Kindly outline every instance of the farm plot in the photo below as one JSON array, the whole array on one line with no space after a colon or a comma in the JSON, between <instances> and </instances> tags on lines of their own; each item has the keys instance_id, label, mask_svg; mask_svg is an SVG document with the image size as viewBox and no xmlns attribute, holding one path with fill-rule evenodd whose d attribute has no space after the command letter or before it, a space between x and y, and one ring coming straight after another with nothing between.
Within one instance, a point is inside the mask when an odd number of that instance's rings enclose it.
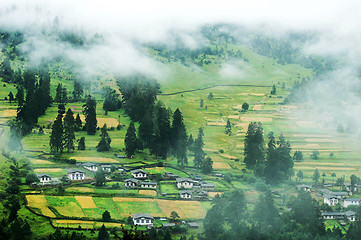
<instances>
[{"instance_id":1,"label":"farm plot","mask_svg":"<svg viewBox=\"0 0 361 240\"><path fill-rule=\"evenodd\" d=\"M205 217L206 213L206 209L197 201L182 201L178 200L174 201L168 200L157 200L158 205L162 212L163 213L163 217L166 216L166 217L170 216L170 215L172 211L176 211L182 219L201 219Z\"/></svg>"},{"instance_id":2,"label":"farm plot","mask_svg":"<svg viewBox=\"0 0 361 240\"><path fill-rule=\"evenodd\" d=\"M157 194L158 193L154 190L139 190L139 194L143 195L152 196L156 196Z\"/></svg>"},{"instance_id":3,"label":"farm plot","mask_svg":"<svg viewBox=\"0 0 361 240\"><path fill-rule=\"evenodd\" d=\"M28 206L34 208L39 209L41 213L45 216L52 217L56 217L54 213L48 208L48 202L44 195L26 195L27 203L28 201Z\"/></svg>"},{"instance_id":4,"label":"farm plot","mask_svg":"<svg viewBox=\"0 0 361 240\"><path fill-rule=\"evenodd\" d=\"M121 217L126 217L130 216L135 213L147 213L157 217L164 217L163 213L162 212L157 203L156 199L140 198L124 198L114 197L113 200L119 210Z\"/></svg>"},{"instance_id":5,"label":"farm plot","mask_svg":"<svg viewBox=\"0 0 361 240\"><path fill-rule=\"evenodd\" d=\"M86 187L70 187L66 189L67 191L72 192L81 192L83 193L85 192L92 193L96 191L92 188Z\"/></svg>"},{"instance_id":6,"label":"farm plot","mask_svg":"<svg viewBox=\"0 0 361 240\"><path fill-rule=\"evenodd\" d=\"M82 209L79 204L74 197L64 196L60 196L54 197L56 196L48 196L46 197L50 205L54 207L61 215L69 217L85 217L85 215Z\"/></svg>"},{"instance_id":7,"label":"farm plot","mask_svg":"<svg viewBox=\"0 0 361 240\"><path fill-rule=\"evenodd\" d=\"M75 198L79 204L80 204L81 208L97 208L97 207L94 202L92 197L90 196L75 196Z\"/></svg>"},{"instance_id":8,"label":"farm plot","mask_svg":"<svg viewBox=\"0 0 361 240\"><path fill-rule=\"evenodd\" d=\"M61 227L78 228L80 225L82 229L85 229L94 228L95 223L93 222L95 221L91 221L73 220L54 220L53 223L56 227Z\"/></svg>"},{"instance_id":9,"label":"farm plot","mask_svg":"<svg viewBox=\"0 0 361 240\"><path fill-rule=\"evenodd\" d=\"M1 116L4 117L15 117L17 114L17 110L9 109L8 110L4 110Z\"/></svg>"},{"instance_id":10,"label":"farm plot","mask_svg":"<svg viewBox=\"0 0 361 240\"><path fill-rule=\"evenodd\" d=\"M106 124L108 128L111 127L117 127L119 123L117 119L113 118L97 118L98 124L99 127L103 127L104 124Z\"/></svg>"}]
</instances>

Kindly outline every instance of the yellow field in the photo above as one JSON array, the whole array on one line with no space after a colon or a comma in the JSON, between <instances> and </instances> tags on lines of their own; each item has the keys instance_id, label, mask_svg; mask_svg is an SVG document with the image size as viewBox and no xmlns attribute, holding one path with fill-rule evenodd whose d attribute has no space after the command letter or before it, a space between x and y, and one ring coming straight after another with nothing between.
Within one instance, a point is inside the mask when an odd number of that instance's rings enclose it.
<instances>
[{"instance_id":1,"label":"yellow field","mask_svg":"<svg viewBox=\"0 0 361 240\"><path fill-rule=\"evenodd\" d=\"M30 159L31 163L36 164L55 164L53 162L45 160L35 159L31 159L31 161Z\"/></svg>"},{"instance_id":2,"label":"yellow field","mask_svg":"<svg viewBox=\"0 0 361 240\"><path fill-rule=\"evenodd\" d=\"M57 227L70 227L77 228L79 226L84 229L94 228L94 222L92 221L73 220L72 220L56 220L52 223Z\"/></svg>"},{"instance_id":3,"label":"yellow field","mask_svg":"<svg viewBox=\"0 0 361 240\"><path fill-rule=\"evenodd\" d=\"M82 208L97 208L96 204L94 202L92 197L90 196L75 196L75 198L81 207Z\"/></svg>"},{"instance_id":4,"label":"yellow field","mask_svg":"<svg viewBox=\"0 0 361 240\"><path fill-rule=\"evenodd\" d=\"M106 126L109 127L117 127L119 123L117 119L113 118L97 118L98 124L99 127L103 127L104 124L108 125Z\"/></svg>"},{"instance_id":5,"label":"yellow field","mask_svg":"<svg viewBox=\"0 0 361 240\"><path fill-rule=\"evenodd\" d=\"M213 162L213 168L216 169L231 169L231 167L229 166L230 165L224 162Z\"/></svg>"},{"instance_id":6,"label":"yellow field","mask_svg":"<svg viewBox=\"0 0 361 240\"><path fill-rule=\"evenodd\" d=\"M17 110L4 110L2 114L2 117L13 117L17 115Z\"/></svg>"},{"instance_id":7,"label":"yellow field","mask_svg":"<svg viewBox=\"0 0 361 240\"><path fill-rule=\"evenodd\" d=\"M85 217L85 215L81 208L74 202L70 202L65 205L67 206L59 206L55 207L60 214L64 216L81 217Z\"/></svg>"},{"instance_id":8,"label":"yellow field","mask_svg":"<svg viewBox=\"0 0 361 240\"><path fill-rule=\"evenodd\" d=\"M225 126L228 124L225 122L208 122L207 125L210 126Z\"/></svg>"},{"instance_id":9,"label":"yellow field","mask_svg":"<svg viewBox=\"0 0 361 240\"><path fill-rule=\"evenodd\" d=\"M124 226L124 224L118 223L102 222L95 222L95 228L99 228L104 224L106 228L111 228L115 227L122 228L120 227Z\"/></svg>"},{"instance_id":10,"label":"yellow field","mask_svg":"<svg viewBox=\"0 0 361 240\"><path fill-rule=\"evenodd\" d=\"M42 173L52 173L61 172L65 170L61 168L38 168L33 170L35 171L33 172Z\"/></svg>"},{"instance_id":11,"label":"yellow field","mask_svg":"<svg viewBox=\"0 0 361 240\"><path fill-rule=\"evenodd\" d=\"M214 197L218 194L221 195L224 193L222 192L208 192L208 194L210 197Z\"/></svg>"},{"instance_id":12,"label":"yellow field","mask_svg":"<svg viewBox=\"0 0 361 240\"><path fill-rule=\"evenodd\" d=\"M69 188L66 189L72 191L85 192L94 192L94 189L87 187L71 187Z\"/></svg>"},{"instance_id":13,"label":"yellow field","mask_svg":"<svg viewBox=\"0 0 361 240\"><path fill-rule=\"evenodd\" d=\"M139 190L139 194L151 196L156 196L157 194L158 193L154 190Z\"/></svg>"},{"instance_id":14,"label":"yellow field","mask_svg":"<svg viewBox=\"0 0 361 240\"><path fill-rule=\"evenodd\" d=\"M238 119L241 117L238 115L229 115L228 118L231 119Z\"/></svg>"},{"instance_id":15,"label":"yellow field","mask_svg":"<svg viewBox=\"0 0 361 240\"><path fill-rule=\"evenodd\" d=\"M136 198L127 198L113 197L113 202L122 202L126 203L132 202L137 203L135 202L147 204L157 205L161 211L161 213L157 212L152 212L152 208L149 208L147 213L157 217L169 217L171 212L175 211L179 214L180 218L193 219L201 219L205 217L206 213L206 209L197 201L164 200L158 199Z\"/></svg>"},{"instance_id":16,"label":"yellow field","mask_svg":"<svg viewBox=\"0 0 361 240\"><path fill-rule=\"evenodd\" d=\"M56 217L54 213L47 207L48 203L44 195L26 195L27 203L28 201L28 206L31 207L40 209L43 215L50 217Z\"/></svg>"},{"instance_id":17,"label":"yellow field","mask_svg":"<svg viewBox=\"0 0 361 240\"><path fill-rule=\"evenodd\" d=\"M114 159L110 158L94 157L71 157L71 159L74 159L78 161L79 162L91 162L108 163L118 163L118 161Z\"/></svg>"},{"instance_id":18,"label":"yellow field","mask_svg":"<svg viewBox=\"0 0 361 240\"><path fill-rule=\"evenodd\" d=\"M261 110L262 109L262 105L254 105L253 110Z\"/></svg>"},{"instance_id":19,"label":"yellow field","mask_svg":"<svg viewBox=\"0 0 361 240\"><path fill-rule=\"evenodd\" d=\"M234 156L227 154L223 153L219 155L228 159L234 160L238 158Z\"/></svg>"},{"instance_id":20,"label":"yellow field","mask_svg":"<svg viewBox=\"0 0 361 240\"><path fill-rule=\"evenodd\" d=\"M271 122L272 120L272 118L266 117L241 117L242 122L243 121L250 122Z\"/></svg>"},{"instance_id":21,"label":"yellow field","mask_svg":"<svg viewBox=\"0 0 361 240\"><path fill-rule=\"evenodd\" d=\"M201 219L205 217L206 213L206 211L202 205L197 201L183 201L175 200L177 201L165 200L157 200L158 205L159 207L162 211L164 215L164 216L169 217L172 211L176 211L179 214L180 218L193 219Z\"/></svg>"}]
</instances>

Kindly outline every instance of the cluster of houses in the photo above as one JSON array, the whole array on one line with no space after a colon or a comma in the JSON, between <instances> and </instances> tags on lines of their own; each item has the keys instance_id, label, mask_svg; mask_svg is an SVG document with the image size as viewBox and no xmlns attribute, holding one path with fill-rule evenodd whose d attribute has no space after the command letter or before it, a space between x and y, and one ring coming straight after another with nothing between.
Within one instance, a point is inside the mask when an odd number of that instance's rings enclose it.
<instances>
[{"instance_id":1,"label":"cluster of houses","mask_svg":"<svg viewBox=\"0 0 361 240\"><path fill-rule=\"evenodd\" d=\"M137 213L132 215L133 224L136 225L138 225L152 227L154 223L154 218L152 215L143 213ZM186 223L187 222L182 221L182 224L187 224L189 227L194 228L198 228L199 226L199 224L194 222L190 222ZM175 223L163 223L162 226L163 227L167 228L168 227L174 227L175 225Z\"/></svg>"},{"instance_id":2,"label":"cluster of houses","mask_svg":"<svg viewBox=\"0 0 361 240\"><path fill-rule=\"evenodd\" d=\"M322 189L321 192L323 196L323 203L331 206L335 206L338 204L342 204L346 208L350 206L360 206L361 198L348 198L353 192L357 191L357 185L352 188L351 184L346 183L344 188L346 191L335 192L328 189ZM355 212L351 211L347 211L343 212L322 212L321 215L325 220L335 219L336 220L347 220L352 222L356 220L356 216ZM295 187L300 191L310 192L312 187L311 185L300 184Z\"/></svg>"}]
</instances>

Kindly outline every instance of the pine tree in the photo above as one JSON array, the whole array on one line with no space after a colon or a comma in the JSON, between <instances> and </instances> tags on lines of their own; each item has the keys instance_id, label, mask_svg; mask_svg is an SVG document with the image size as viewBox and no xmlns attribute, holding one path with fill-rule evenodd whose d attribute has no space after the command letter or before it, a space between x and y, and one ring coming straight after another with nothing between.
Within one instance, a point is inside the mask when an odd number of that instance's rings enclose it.
<instances>
[{"instance_id":1,"label":"pine tree","mask_svg":"<svg viewBox=\"0 0 361 240\"><path fill-rule=\"evenodd\" d=\"M99 231L97 240L109 240L110 238L109 234L107 230L104 225L105 224L103 224Z\"/></svg>"},{"instance_id":2,"label":"pine tree","mask_svg":"<svg viewBox=\"0 0 361 240\"><path fill-rule=\"evenodd\" d=\"M54 101L60 104L64 104L68 102L67 90L60 82L57 86L56 91L56 95L54 99Z\"/></svg>"},{"instance_id":3,"label":"pine tree","mask_svg":"<svg viewBox=\"0 0 361 240\"><path fill-rule=\"evenodd\" d=\"M62 152L63 150L63 131L64 133L62 121L63 116L62 114L58 114L56 119L53 124L52 131L50 138L50 146L51 152Z\"/></svg>"},{"instance_id":4,"label":"pine tree","mask_svg":"<svg viewBox=\"0 0 361 240\"><path fill-rule=\"evenodd\" d=\"M10 62L8 58L5 58L1 65L0 66L0 77L2 77L2 80L5 82L9 83L13 81L13 78L14 72L11 67Z\"/></svg>"},{"instance_id":5,"label":"pine tree","mask_svg":"<svg viewBox=\"0 0 361 240\"><path fill-rule=\"evenodd\" d=\"M15 97L17 101L18 105L18 113L23 106L24 106L25 102L24 98L25 98L24 94L24 90L22 86L17 86L17 92Z\"/></svg>"},{"instance_id":6,"label":"pine tree","mask_svg":"<svg viewBox=\"0 0 361 240\"><path fill-rule=\"evenodd\" d=\"M183 117L182 114L178 108L177 108L175 112L174 112L170 138L171 142L172 150L173 154L177 159L178 165L182 166L187 165L188 161L187 156L187 135L185 126L183 121Z\"/></svg>"},{"instance_id":7,"label":"pine tree","mask_svg":"<svg viewBox=\"0 0 361 240\"><path fill-rule=\"evenodd\" d=\"M209 157L208 157L204 159L201 164L201 169L204 174L208 174L212 172L213 170L213 162L211 158Z\"/></svg>"},{"instance_id":8,"label":"pine tree","mask_svg":"<svg viewBox=\"0 0 361 240\"><path fill-rule=\"evenodd\" d=\"M82 128L82 123L79 113L78 113L75 120L75 126L74 131L77 132L81 130Z\"/></svg>"},{"instance_id":9,"label":"pine tree","mask_svg":"<svg viewBox=\"0 0 361 240\"><path fill-rule=\"evenodd\" d=\"M81 137L79 140L78 145L78 150L85 150L86 149L85 144L85 137Z\"/></svg>"},{"instance_id":10,"label":"pine tree","mask_svg":"<svg viewBox=\"0 0 361 240\"><path fill-rule=\"evenodd\" d=\"M269 189L265 194L260 195L259 200L255 207L254 212L254 219L256 219L258 228L261 232L262 233L272 232L277 230L280 223L279 215L277 209L274 204L274 201L272 195L272 193Z\"/></svg>"},{"instance_id":11,"label":"pine tree","mask_svg":"<svg viewBox=\"0 0 361 240\"><path fill-rule=\"evenodd\" d=\"M10 91L8 95L9 99L9 103L12 103L10 102L14 101L14 96L12 92Z\"/></svg>"},{"instance_id":12,"label":"pine tree","mask_svg":"<svg viewBox=\"0 0 361 240\"><path fill-rule=\"evenodd\" d=\"M83 105L83 113L85 117L85 127L88 135L94 135L96 131L97 124L96 113L96 102L94 98L89 95L88 94L86 104Z\"/></svg>"},{"instance_id":13,"label":"pine tree","mask_svg":"<svg viewBox=\"0 0 361 240\"><path fill-rule=\"evenodd\" d=\"M11 121L9 125L10 125L10 135L9 139L8 146L10 150L19 151L19 152L22 151L23 148L21 143L22 137L21 130L19 124L15 121Z\"/></svg>"},{"instance_id":14,"label":"pine tree","mask_svg":"<svg viewBox=\"0 0 361 240\"><path fill-rule=\"evenodd\" d=\"M277 93L276 92L276 88L275 83L272 87L272 89L270 93L272 95L276 95Z\"/></svg>"},{"instance_id":15,"label":"pine tree","mask_svg":"<svg viewBox=\"0 0 361 240\"><path fill-rule=\"evenodd\" d=\"M229 119L228 118L227 123L225 127L225 133L230 136L232 133L232 128L231 130L232 126Z\"/></svg>"},{"instance_id":16,"label":"pine tree","mask_svg":"<svg viewBox=\"0 0 361 240\"><path fill-rule=\"evenodd\" d=\"M69 108L64 118L64 143L65 147L69 153L71 150L75 150L74 149L75 132L74 134L75 123L74 116L72 110Z\"/></svg>"},{"instance_id":17,"label":"pine tree","mask_svg":"<svg viewBox=\"0 0 361 240\"><path fill-rule=\"evenodd\" d=\"M73 100L76 101L76 102L81 100L82 98L83 93L84 93L82 85L79 80L75 79L74 78L73 84L74 82L74 91L72 92L73 96Z\"/></svg>"},{"instance_id":18,"label":"pine tree","mask_svg":"<svg viewBox=\"0 0 361 240\"><path fill-rule=\"evenodd\" d=\"M110 146L111 140L107 131L107 126L108 125L104 124L101 130L101 134L100 135L101 139L96 148L97 148L97 151L100 152L108 151L110 150Z\"/></svg>"},{"instance_id":19,"label":"pine tree","mask_svg":"<svg viewBox=\"0 0 361 240\"><path fill-rule=\"evenodd\" d=\"M129 157L133 156L138 147L138 142L135 129L134 122L131 122L127 130L127 131L124 142L125 142L125 150L127 157Z\"/></svg>"},{"instance_id":20,"label":"pine tree","mask_svg":"<svg viewBox=\"0 0 361 240\"><path fill-rule=\"evenodd\" d=\"M257 165L260 166L264 164L264 146L263 131L262 124L260 123L253 122L249 124L245 139L244 148L244 156L245 154L244 163L245 163L247 168L254 169Z\"/></svg>"},{"instance_id":21,"label":"pine tree","mask_svg":"<svg viewBox=\"0 0 361 240\"><path fill-rule=\"evenodd\" d=\"M197 138L194 142L194 158L193 163L194 161L194 166L200 168L204 160L205 154L203 150L204 143L203 140L204 133L203 132L203 128L199 128L198 136Z\"/></svg>"},{"instance_id":22,"label":"pine tree","mask_svg":"<svg viewBox=\"0 0 361 240\"><path fill-rule=\"evenodd\" d=\"M153 138L154 126L153 113L154 109L153 106L149 108L143 118L140 122L140 124L138 128L138 136L141 142L143 143L144 147L150 147Z\"/></svg>"},{"instance_id":23,"label":"pine tree","mask_svg":"<svg viewBox=\"0 0 361 240\"><path fill-rule=\"evenodd\" d=\"M119 94L115 90L110 88L111 87L108 87L103 90L105 91L104 98L103 109L106 111L115 111L121 108L121 102L119 99Z\"/></svg>"}]
</instances>

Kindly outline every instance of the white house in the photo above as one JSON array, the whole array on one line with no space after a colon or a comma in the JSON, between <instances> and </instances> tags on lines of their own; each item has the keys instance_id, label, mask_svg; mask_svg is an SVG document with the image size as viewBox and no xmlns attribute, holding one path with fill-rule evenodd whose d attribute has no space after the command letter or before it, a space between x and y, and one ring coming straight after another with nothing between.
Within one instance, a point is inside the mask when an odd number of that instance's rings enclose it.
<instances>
[{"instance_id":1,"label":"white house","mask_svg":"<svg viewBox=\"0 0 361 240\"><path fill-rule=\"evenodd\" d=\"M181 177L182 178L177 178L176 180L177 184L177 188L184 188L188 189L193 187L194 183L194 181L193 180L189 178Z\"/></svg>"},{"instance_id":2,"label":"white house","mask_svg":"<svg viewBox=\"0 0 361 240\"><path fill-rule=\"evenodd\" d=\"M309 192L311 191L312 185L299 184L301 185L297 185L296 187L298 191L302 191Z\"/></svg>"},{"instance_id":3,"label":"white house","mask_svg":"<svg viewBox=\"0 0 361 240\"><path fill-rule=\"evenodd\" d=\"M359 206L360 204L361 199L359 198L347 198L349 199L344 199L344 207L347 207L351 205L355 205Z\"/></svg>"},{"instance_id":4,"label":"white house","mask_svg":"<svg viewBox=\"0 0 361 240\"><path fill-rule=\"evenodd\" d=\"M109 173L111 172L111 165L101 165L102 170Z\"/></svg>"},{"instance_id":5,"label":"white house","mask_svg":"<svg viewBox=\"0 0 361 240\"><path fill-rule=\"evenodd\" d=\"M39 178L40 183L47 183L52 181L52 179L50 175L41 173L39 174L37 174L38 180Z\"/></svg>"},{"instance_id":6,"label":"white house","mask_svg":"<svg viewBox=\"0 0 361 240\"><path fill-rule=\"evenodd\" d=\"M95 163L84 163L83 166L84 168L90 171L95 172L98 170L98 165Z\"/></svg>"},{"instance_id":7,"label":"white house","mask_svg":"<svg viewBox=\"0 0 361 240\"><path fill-rule=\"evenodd\" d=\"M125 187L132 188L136 188L138 185L139 180L135 179L127 179L124 181Z\"/></svg>"},{"instance_id":8,"label":"white house","mask_svg":"<svg viewBox=\"0 0 361 240\"><path fill-rule=\"evenodd\" d=\"M157 182L140 182L139 186L142 188L155 188L153 189L157 188Z\"/></svg>"},{"instance_id":9,"label":"white house","mask_svg":"<svg viewBox=\"0 0 361 240\"><path fill-rule=\"evenodd\" d=\"M145 171L140 169L135 169L137 170L132 170L131 173L134 178L141 179L147 178L147 173Z\"/></svg>"},{"instance_id":10,"label":"white house","mask_svg":"<svg viewBox=\"0 0 361 240\"><path fill-rule=\"evenodd\" d=\"M153 226L153 223L154 219L151 215L142 213L137 213L132 215L134 225L142 225Z\"/></svg>"},{"instance_id":11,"label":"white house","mask_svg":"<svg viewBox=\"0 0 361 240\"><path fill-rule=\"evenodd\" d=\"M71 170L67 170L67 175L70 180L83 180L85 179L86 173L84 171L76 169L69 169Z\"/></svg>"},{"instance_id":12,"label":"white house","mask_svg":"<svg viewBox=\"0 0 361 240\"><path fill-rule=\"evenodd\" d=\"M339 198L333 195L324 195L324 203L330 205L330 206L334 206L338 203L339 199Z\"/></svg>"},{"instance_id":13,"label":"white house","mask_svg":"<svg viewBox=\"0 0 361 240\"><path fill-rule=\"evenodd\" d=\"M192 199L193 192L190 190L183 190L185 191L180 191L180 198L185 199Z\"/></svg>"},{"instance_id":14,"label":"white house","mask_svg":"<svg viewBox=\"0 0 361 240\"><path fill-rule=\"evenodd\" d=\"M322 212L321 215L323 218L324 219L328 220L330 219L334 219L341 220L346 219L350 221L356 221L355 212L351 211L346 211L348 212Z\"/></svg>"}]
</instances>

